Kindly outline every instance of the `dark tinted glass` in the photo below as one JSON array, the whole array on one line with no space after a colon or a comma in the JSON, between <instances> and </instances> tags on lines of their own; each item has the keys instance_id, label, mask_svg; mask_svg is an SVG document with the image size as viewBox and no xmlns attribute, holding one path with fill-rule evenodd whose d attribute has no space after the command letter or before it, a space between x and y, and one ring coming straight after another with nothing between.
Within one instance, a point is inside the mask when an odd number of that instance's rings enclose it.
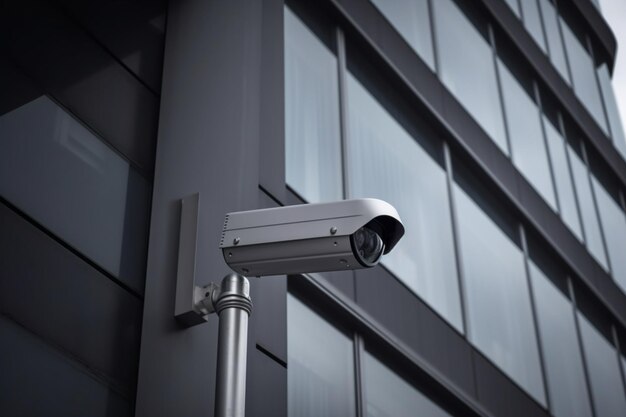
<instances>
[{"instance_id":1,"label":"dark tinted glass","mask_svg":"<svg viewBox=\"0 0 626 417\"><path fill-rule=\"evenodd\" d=\"M536 311L542 345L552 412L555 417L592 417L591 408L585 378L581 353L577 334L573 307L571 303L548 278L542 270L531 261L529 265L535 299Z\"/></svg>"},{"instance_id":2,"label":"dark tinted glass","mask_svg":"<svg viewBox=\"0 0 626 417\"><path fill-rule=\"evenodd\" d=\"M143 291L149 209L150 186L128 163L94 134L48 97L43 96L0 117L0 195L94 262L138 291Z\"/></svg>"},{"instance_id":3,"label":"dark tinted glass","mask_svg":"<svg viewBox=\"0 0 626 417\"><path fill-rule=\"evenodd\" d=\"M369 417L412 417L417 416L440 417L449 417L449 415L418 390L395 373L368 352L364 352L363 363L365 410L365 415Z\"/></svg>"},{"instance_id":4,"label":"dark tinted glass","mask_svg":"<svg viewBox=\"0 0 626 417\"><path fill-rule=\"evenodd\" d=\"M453 0L438 0L433 2L435 21L437 51L440 64L440 75L442 82L490 136L503 152L508 153L497 82L492 49L488 41L464 14Z\"/></svg>"},{"instance_id":5,"label":"dark tinted glass","mask_svg":"<svg viewBox=\"0 0 626 417\"><path fill-rule=\"evenodd\" d=\"M288 413L289 417L355 416L354 358L352 340L345 335L292 295L288 295L287 303L288 333Z\"/></svg>"},{"instance_id":6,"label":"dark tinted glass","mask_svg":"<svg viewBox=\"0 0 626 417\"><path fill-rule=\"evenodd\" d=\"M604 112L598 83L596 79L596 71L593 59L582 42L576 36L573 31L563 19L561 19L561 25L573 80L574 91L580 100L606 134L608 134L607 123Z\"/></svg>"},{"instance_id":7,"label":"dark tinted glass","mask_svg":"<svg viewBox=\"0 0 626 417\"><path fill-rule=\"evenodd\" d=\"M428 65L434 72L434 57L429 14L429 9L428 0L371 0L403 37Z\"/></svg>"},{"instance_id":8,"label":"dark tinted glass","mask_svg":"<svg viewBox=\"0 0 626 417\"><path fill-rule=\"evenodd\" d=\"M566 82L570 84L570 77L568 71L566 58L560 30L558 17L554 6L551 0L539 0L540 9L542 14L543 20L551 62L556 68Z\"/></svg>"},{"instance_id":9,"label":"dark tinted glass","mask_svg":"<svg viewBox=\"0 0 626 417\"><path fill-rule=\"evenodd\" d=\"M541 18L537 0L524 0L520 2L522 8L522 12L524 23L524 25L541 49L547 53L546 42L543 31Z\"/></svg>"},{"instance_id":10,"label":"dark tinted glass","mask_svg":"<svg viewBox=\"0 0 626 417\"><path fill-rule=\"evenodd\" d=\"M544 126L556 187L556 192L559 204L559 208L561 217L565 223L578 238L579 240L583 241L581 225L576 200L574 188L570 171L569 163L566 152L566 147L562 136L557 128L548 117L543 115Z\"/></svg>"},{"instance_id":11,"label":"dark tinted glass","mask_svg":"<svg viewBox=\"0 0 626 417\"><path fill-rule=\"evenodd\" d=\"M285 132L286 182L310 202L333 201L343 198L342 180L337 57L289 8L284 7L285 43Z\"/></svg>"},{"instance_id":12,"label":"dark tinted glass","mask_svg":"<svg viewBox=\"0 0 626 417\"><path fill-rule=\"evenodd\" d=\"M539 402L545 405L545 397L538 349L525 268L524 256L521 250L461 187L455 184L454 193L459 229L459 249L463 274L467 297L468 323L468 332L472 343Z\"/></svg>"},{"instance_id":13,"label":"dark tinted glass","mask_svg":"<svg viewBox=\"0 0 626 417\"><path fill-rule=\"evenodd\" d=\"M612 140L614 145L626 160L626 135L625 137L622 121L620 115L618 106L613 89L607 65L603 63L598 69L598 76L604 102L607 112Z\"/></svg>"},{"instance_id":14,"label":"dark tinted glass","mask_svg":"<svg viewBox=\"0 0 626 417\"><path fill-rule=\"evenodd\" d=\"M593 401L597 417L623 417L626 409L626 400L619 368L618 356L614 347L583 315L579 313L579 322L589 374Z\"/></svg>"},{"instance_id":15,"label":"dark tinted glass","mask_svg":"<svg viewBox=\"0 0 626 417\"><path fill-rule=\"evenodd\" d=\"M410 133L377 100L361 83L356 77L349 73L347 81L349 138L348 142L349 192L351 198L362 197L375 197L389 202L397 209L404 223L406 233L394 249L382 259L382 263L413 291L419 295L461 332L462 328L461 311L446 174L444 170L418 142L424 142L420 129L416 128Z\"/></svg>"},{"instance_id":16,"label":"dark tinted glass","mask_svg":"<svg viewBox=\"0 0 626 417\"><path fill-rule=\"evenodd\" d=\"M600 215L601 224L606 242L609 260L613 277L623 290L626 292L626 215L618 203L596 178L592 176L592 181Z\"/></svg>"},{"instance_id":17,"label":"dark tinted glass","mask_svg":"<svg viewBox=\"0 0 626 417\"><path fill-rule=\"evenodd\" d=\"M557 209L549 161L544 139L541 123L540 112L531 94L532 82L527 82L529 89L523 87L502 61L498 60L508 130L511 148L511 154L514 164L553 209Z\"/></svg>"},{"instance_id":18,"label":"dark tinted glass","mask_svg":"<svg viewBox=\"0 0 626 417\"><path fill-rule=\"evenodd\" d=\"M82 416L105 417L113 415L122 417L132 415L131 406L123 397L108 387L96 376L91 374L80 364L73 361L43 342L41 338L31 333L0 314L0 370L0 414L4 416Z\"/></svg>"},{"instance_id":19,"label":"dark tinted glass","mask_svg":"<svg viewBox=\"0 0 626 417\"><path fill-rule=\"evenodd\" d=\"M607 271L608 265L606 255L603 244L598 215L596 209L593 195L590 184L589 173L587 167L579 155L568 144L568 152L571 165L573 178L576 188L579 205L583 222L583 228L587 247L589 251Z\"/></svg>"}]
</instances>

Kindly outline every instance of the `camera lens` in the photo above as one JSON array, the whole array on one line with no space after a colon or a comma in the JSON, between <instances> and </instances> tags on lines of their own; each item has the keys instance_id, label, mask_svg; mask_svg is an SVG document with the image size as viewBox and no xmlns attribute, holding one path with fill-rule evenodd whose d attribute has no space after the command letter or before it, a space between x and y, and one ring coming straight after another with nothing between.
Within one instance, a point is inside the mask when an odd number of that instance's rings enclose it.
<instances>
[{"instance_id":1,"label":"camera lens","mask_svg":"<svg viewBox=\"0 0 626 417\"><path fill-rule=\"evenodd\" d=\"M356 231L351 237L351 242L353 251L358 261L363 265L369 267L376 265L384 250L384 244L380 236L376 232L365 226Z\"/></svg>"}]
</instances>

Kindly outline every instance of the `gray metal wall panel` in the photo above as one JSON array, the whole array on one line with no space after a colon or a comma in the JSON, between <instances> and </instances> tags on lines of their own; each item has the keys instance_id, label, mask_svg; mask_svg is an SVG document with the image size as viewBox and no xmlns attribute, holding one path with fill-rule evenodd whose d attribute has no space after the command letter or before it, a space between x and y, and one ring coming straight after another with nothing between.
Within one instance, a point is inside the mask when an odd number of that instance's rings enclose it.
<instances>
[{"instance_id":1,"label":"gray metal wall panel","mask_svg":"<svg viewBox=\"0 0 626 417\"><path fill-rule=\"evenodd\" d=\"M135 164L146 177L152 177L159 101L158 97L140 82L88 35L50 4L35 0L3 2L0 8L0 46L21 71L34 81L43 91L50 94Z\"/></svg>"},{"instance_id":2,"label":"gray metal wall panel","mask_svg":"<svg viewBox=\"0 0 626 417\"><path fill-rule=\"evenodd\" d=\"M136 412L137 416L205 415L213 410L217 320L212 316L209 323L188 329L180 329L174 319L174 296L180 207L179 198L200 192L199 225L196 272L200 284L220 280L229 271L218 248L225 212L254 208L258 205L261 74L262 3L255 1L195 1L169 2L157 154L153 198Z\"/></svg>"},{"instance_id":3,"label":"gray metal wall panel","mask_svg":"<svg viewBox=\"0 0 626 417\"><path fill-rule=\"evenodd\" d=\"M280 0L263 0L263 18L264 23L262 29L261 102L260 129L261 135L259 184L275 198L284 202L285 184L285 160L284 83L284 61L283 12L284 2Z\"/></svg>"},{"instance_id":4,"label":"gray metal wall panel","mask_svg":"<svg viewBox=\"0 0 626 417\"><path fill-rule=\"evenodd\" d=\"M0 204L0 289L0 312L77 359L127 395L133 396L137 366L141 315L141 301L126 291L4 205Z\"/></svg>"},{"instance_id":5,"label":"gray metal wall panel","mask_svg":"<svg viewBox=\"0 0 626 417\"><path fill-rule=\"evenodd\" d=\"M440 372L470 396L474 396L475 392L469 344L441 318L392 276L382 268L356 271L356 298L357 304L394 335L421 356Z\"/></svg>"},{"instance_id":6,"label":"gray metal wall panel","mask_svg":"<svg viewBox=\"0 0 626 417\"><path fill-rule=\"evenodd\" d=\"M287 369L250 345L248 375L246 390L246 417L287 417ZM212 415L210 412L206 415Z\"/></svg>"},{"instance_id":7,"label":"gray metal wall panel","mask_svg":"<svg viewBox=\"0 0 626 417\"><path fill-rule=\"evenodd\" d=\"M515 385L498 369L477 352L473 352L472 356L475 363L476 383L478 398L483 406L495 416L518 417L547 417L550 415L544 409L527 394Z\"/></svg>"}]
</instances>

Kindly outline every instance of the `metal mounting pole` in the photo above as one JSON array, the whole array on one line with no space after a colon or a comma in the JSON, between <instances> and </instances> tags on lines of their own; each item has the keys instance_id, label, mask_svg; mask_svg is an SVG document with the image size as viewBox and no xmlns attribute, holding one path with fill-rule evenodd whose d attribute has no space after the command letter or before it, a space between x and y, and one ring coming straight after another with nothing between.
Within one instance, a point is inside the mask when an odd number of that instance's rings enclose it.
<instances>
[{"instance_id":1,"label":"metal mounting pole","mask_svg":"<svg viewBox=\"0 0 626 417\"><path fill-rule=\"evenodd\" d=\"M175 317L181 325L188 327L207 322L208 315L216 312L219 317L216 384L214 417L245 417L245 399L247 356L248 319L252 309L249 281L243 276L233 273L224 277L220 285L213 283L200 287L195 284L195 263L199 196L195 194L182 200L175 310Z\"/></svg>"},{"instance_id":2,"label":"metal mounting pole","mask_svg":"<svg viewBox=\"0 0 626 417\"><path fill-rule=\"evenodd\" d=\"M230 274L223 279L220 293L214 305L219 318L218 352L215 403L215 417L244 417L245 409L248 319L252 309L252 305L249 293L249 281L244 277L237 274Z\"/></svg>"}]
</instances>

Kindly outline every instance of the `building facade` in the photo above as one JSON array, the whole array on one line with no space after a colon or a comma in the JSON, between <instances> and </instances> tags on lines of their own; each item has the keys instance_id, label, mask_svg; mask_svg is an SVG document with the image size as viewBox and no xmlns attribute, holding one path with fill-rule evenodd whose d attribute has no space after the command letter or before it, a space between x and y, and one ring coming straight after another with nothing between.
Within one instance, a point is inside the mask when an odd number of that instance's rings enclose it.
<instances>
[{"instance_id":1,"label":"building facade","mask_svg":"<svg viewBox=\"0 0 626 417\"><path fill-rule=\"evenodd\" d=\"M186 330L173 319L181 199L199 192L196 276L200 284L220 280L228 271L218 247L225 212L364 197L385 199L397 208L408 231L395 250L374 269L284 277L251 278L252 312L248 348L247 416L622 416L626 414L626 141L610 82L617 44L596 3L589 0L402 0L125 1L29 0L0 2L1 103L0 130L0 415L183 416L213 415L218 318Z\"/></svg>"}]
</instances>

